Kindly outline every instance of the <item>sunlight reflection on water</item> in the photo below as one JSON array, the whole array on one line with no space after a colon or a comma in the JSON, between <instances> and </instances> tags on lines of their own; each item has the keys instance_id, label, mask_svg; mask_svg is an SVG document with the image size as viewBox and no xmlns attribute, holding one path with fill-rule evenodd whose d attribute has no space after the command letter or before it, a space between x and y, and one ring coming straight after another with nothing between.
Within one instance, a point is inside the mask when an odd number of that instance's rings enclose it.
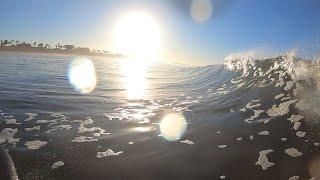
<instances>
[{"instance_id":1,"label":"sunlight reflection on water","mask_svg":"<svg viewBox=\"0 0 320 180\"><path fill-rule=\"evenodd\" d=\"M142 99L146 96L145 91L147 87L147 83L145 75L146 72L148 67L148 63L145 62L140 60L130 59L126 59L128 60L124 60L121 64L121 72L124 77L123 83L127 91L127 98L130 100Z\"/></svg>"},{"instance_id":2,"label":"sunlight reflection on water","mask_svg":"<svg viewBox=\"0 0 320 180\"><path fill-rule=\"evenodd\" d=\"M133 131L140 132L148 132L154 130L154 128L152 127L136 127L132 129Z\"/></svg>"}]
</instances>

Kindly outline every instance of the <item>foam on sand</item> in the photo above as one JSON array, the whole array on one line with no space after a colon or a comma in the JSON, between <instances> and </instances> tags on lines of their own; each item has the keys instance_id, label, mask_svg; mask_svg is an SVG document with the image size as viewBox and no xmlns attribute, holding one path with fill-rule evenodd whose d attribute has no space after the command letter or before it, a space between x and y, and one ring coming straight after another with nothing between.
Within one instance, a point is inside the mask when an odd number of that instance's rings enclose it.
<instances>
[{"instance_id":1,"label":"foam on sand","mask_svg":"<svg viewBox=\"0 0 320 180\"><path fill-rule=\"evenodd\" d=\"M303 153L302 153L298 150L294 148L289 148L284 151L287 155L288 155L292 157L298 157L303 155Z\"/></svg>"},{"instance_id":2,"label":"foam on sand","mask_svg":"<svg viewBox=\"0 0 320 180\"><path fill-rule=\"evenodd\" d=\"M279 99L285 96L284 92L283 94L282 92L281 94L277 95L273 98L278 99Z\"/></svg>"},{"instance_id":3,"label":"foam on sand","mask_svg":"<svg viewBox=\"0 0 320 180\"><path fill-rule=\"evenodd\" d=\"M288 180L299 180L300 177L298 176L292 176L291 178L290 176Z\"/></svg>"},{"instance_id":4,"label":"foam on sand","mask_svg":"<svg viewBox=\"0 0 320 180\"><path fill-rule=\"evenodd\" d=\"M51 167L52 169L56 169L64 165L64 162L62 161L58 161L54 163L51 165Z\"/></svg>"},{"instance_id":5,"label":"foam on sand","mask_svg":"<svg viewBox=\"0 0 320 180\"><path fill-rule=\"evenodd\" d=\"M244 138L241 137L236 138L237 141L240 141Z\"/></svg>"},{"instance_id":6,"label":"foam on sand","mask_svg":"<svg viewBox=\"0 0 320 180\"><path fill-rule=\"evenodd\" d=\"M301 137L299 138L305 137L306 133L306 132L301 131L297 131L296 134L296 136Z\"/></svg>"},{"instance_id":7,"label":"foam on sand","mask_svg":"<svg viewBox=\"0 0 320 180\"><path fill-rule=\"evenodd\" d=\"M218 145L218 147L222 149L227 147L227 145Z\"/></svg>"},{"instance_id":8,"label":"foam on sand","mask_svg":"<svg viewBox=\"0 0 320 180\"><path fill-rule=\"evenodd\" d=\"M189 140L185 139L187 140L180 141L181 143L190 144L188 145L193 145L195 143L193 141Z\"/></svg>"},{"instance_id":9,"label":"foam on sand","mask_svg":"<svg viewBox=\"0 0 320 180\"><path fill-rule=\"evenodd\" d=\"M291 117L287 119L292 123L298 122L304 118L304 116L300 115L291 115Z\"/></svg>"},{"instance_id":10,"label":"foam on sand","mask_svg":"<svg viewBox=\"0 0 320 180\"><path fill-rule=\"evenodd\" d=\"M43 146L47 144L47 142L45 141L35 140L33 141L29 141L24 144L26 146L27 146L28 149L34 150L38 149Z\"/></svg>"},{"instance_id":11,"label":"foam on sand","mask_svg":"<svg viewBox=\"0 0 320 180\"><path fill-rule=\"evenodd\" d=\"M109 149L105 150L107 151L101 152L97 152L96 158L100 158L113 156L117 156L123 153L123 151L115 152L113 150Z\"/></svg>"},{"instance_id":12,"label":"foam on sand","mask_svg":"<svg viewBox=\"0 0 320 180\"><path fill-rule=\"evenodd\" d=\"M284 101L286 101L292 99L290 98L292 97L289 96L281 98L282 103Z\"/></svg>"},{"instance_id":13,"label":"foam on sand","mask_svg":"<svg viewBox=\"0 0 320 180\"><path fill-rule=\"evenodd\" d=\"M265 135L265 136L270 134L269 131L262 131L257 134L261 135Z\"/></svg>"},{"instance_id":14,"label":"foam on sand","mask_svg":"<svg viewBox=\"0 0 320 180\"><path fill-rule=\"evenodd\" d=\"M273 105L272 108L270 108L267 112L267 113L270 117L281 116L285 115L289 113L289 106L297 101L298 100L290 100L285 102L284 102L280 104L278 105L280 106Z\"/></svg>"},{"instance_id":15,"label":"foam on sand","mask_svg":"<svg viewBox=\"0 0 320 180\"><path fill-rule=\"evenodd\" d=\"M298 131L301 125L301 122L295 122L293 126L293 129L297 131L297 129Z\"/></svg>"},{"instance_id":16,"label":"foam on sand","mask_svg":"<svg viewBox=\"0 0 320 180\"><path fill-rule=\"evenodd\" d=\"M268 150L263 150L259 152L259 156L257 162L254 164L259 165L260 165L263 170L267 170L270 167L275 165L275 163L269 161L267 155L268 154L274 151L270 149L266 149Z\"/></svg>"}]
</instances>

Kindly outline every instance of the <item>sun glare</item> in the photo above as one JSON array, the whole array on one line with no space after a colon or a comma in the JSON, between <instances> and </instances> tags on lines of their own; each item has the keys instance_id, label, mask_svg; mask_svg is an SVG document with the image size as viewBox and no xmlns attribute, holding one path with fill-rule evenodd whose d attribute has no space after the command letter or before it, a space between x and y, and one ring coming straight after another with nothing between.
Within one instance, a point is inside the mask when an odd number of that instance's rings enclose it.
<instances>
[{"instance_id":1,"label":"sun glare","mask_svg":"<svg viewBox=\"0 0 320 180\"><path fill-rule=\"evenodd\" d=\"M114 29L114 44L116 51L127 55L130 57L136 58L143 59L143 61L149 61L154 59L152 58L156 58L159 54L160 48L160 32L158 26L152 17L144 13L140 12L133 12L135 13L130 13L122 17L117 23Z\"/></svg>"},{"instance_id":2,"label":"sun glare","mask_svg":"<svg viewBox=\"0 0 320 180\"><path fill-rule=\"evenodd\" d=\"M145 13L141 12L133 12L125 15L120 18L117 22L113 30L113 45L116 51L123 54L128 56L128 58L122 60L121 65L121 72L124 76L123 82L125 87L127 91L127 95L128 99L132 100L139 99L143 99L146 95L145 90L147 87L146 73L149 65L156 61L159 57L160 51L160 31L159 27L154 19L149 15Z\"/></svg>"}]
</instances>

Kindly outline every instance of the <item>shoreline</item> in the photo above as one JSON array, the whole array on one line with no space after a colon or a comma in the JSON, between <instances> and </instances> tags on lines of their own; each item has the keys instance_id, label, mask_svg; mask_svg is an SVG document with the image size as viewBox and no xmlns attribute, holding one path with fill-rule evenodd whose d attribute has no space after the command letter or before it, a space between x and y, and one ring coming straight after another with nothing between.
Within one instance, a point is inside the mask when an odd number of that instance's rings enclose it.
<instances>
[{"instance_id":1,"label":"shoreline","mask_svg":"<svg viewBox=\"0 0 320 180\"><path fill-rule=\"evenodd\" d=\"M27 48L6 47L0 47L0 53L2 52L25 53L31 53L48 54L63 55L82 56L98 57L117 58L122 58L127 57L121 54L113 53L105 53L87 52L78 52L74 50L70 51L72 50L54 49L48 49L35 47Z\"/></svg>"}]
</instances>

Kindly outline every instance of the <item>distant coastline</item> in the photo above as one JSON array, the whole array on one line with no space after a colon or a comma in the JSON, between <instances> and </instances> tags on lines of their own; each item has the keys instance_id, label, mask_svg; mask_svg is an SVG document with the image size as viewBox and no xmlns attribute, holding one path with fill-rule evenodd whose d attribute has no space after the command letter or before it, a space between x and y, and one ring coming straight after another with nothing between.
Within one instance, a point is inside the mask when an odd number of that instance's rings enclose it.
<instances>
[{"instance_id":1,"label":"distant coastline","mask_svg":"<svg viewBox=\"0 0 320 180\"><path fill-rule=\"evenodd\" d=\"M103 50L91 50L90 48L86 47L77 47L74 45L64 45L60 44L54 45L53 49L50 44L39 43L35 42L31 44L32 43L23 42L11 40L12 41L6 40L1 40L0 47L0 52L22 52L43 53L63 54L72 55L77 55L94 56L98 56L114 58L121 58L125 57L124 55Z\"/></svg>"}]
</instances>

